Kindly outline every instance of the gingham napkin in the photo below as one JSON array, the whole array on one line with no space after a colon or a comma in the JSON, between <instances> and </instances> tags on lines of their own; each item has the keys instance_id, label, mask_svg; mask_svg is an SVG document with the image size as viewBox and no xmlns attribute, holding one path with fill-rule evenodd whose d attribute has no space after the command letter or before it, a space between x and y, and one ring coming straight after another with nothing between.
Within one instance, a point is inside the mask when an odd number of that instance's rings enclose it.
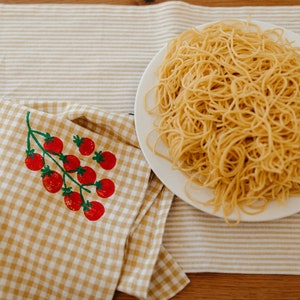
<instances>
[{"instance_id":1,"label":"gingham napkin","mask_svg":"<svg viewBox=\"0 0 300 300\"><path fill-rule=\"evenodd\" d=\"M1 267L0 290L0 299L112 299L116 290L124 291L141 299L169 299L188 283L188 279L173 259L161 245L166 220L172 200L172 195L151 172L137 144L132 120L129 116L104 112L96 108L70 103L14 103L4 100L0 105L1 134L0 155L0 203L1 240L0 263Z\"/></svg>"}]
</instances>

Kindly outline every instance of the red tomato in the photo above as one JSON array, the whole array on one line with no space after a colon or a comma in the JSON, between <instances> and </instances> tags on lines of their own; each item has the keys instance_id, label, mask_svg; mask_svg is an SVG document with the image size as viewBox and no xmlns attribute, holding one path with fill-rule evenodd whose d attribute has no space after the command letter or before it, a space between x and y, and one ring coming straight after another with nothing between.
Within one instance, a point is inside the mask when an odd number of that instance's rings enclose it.
<instances>
[{"instance_id":1,"label":"red tomato","mask_svg":"<svg viewBox=\"0 0 300 300\"><path fill-rule=\"evenodd\" d=\"M86 185L90 185L95 183L97 175L96 176L96 172L90 167L87 166L83 167L79 167L77 170L77 178L80 183Z\"/></svg>"},{"instance_id":2,"label":"red tomato","mask_svg":"<svg viewBox=\"0 0 300 300\"><path fill-rule=\"evenodd\" d=\"M27 156L25 159L25 164L28 169L35 171L41 170L42 169L44 165L44 161L42 156L40 154L36 153L34 153L34 150L31 150L27 152Z\"/></svg>"},{"instance_id":3,"label":"red tomato","mask_svg":"<svg viewBox=\"0 0 300 300\"><path fill-rule=\"evenodd\" d=\"M42 171L42 179L43 185L46 190L51 193L55 193L59 191L62 187L63 183L63 179L61 175L61 174L56 171L50 169L49 166L46 166Z\"/></svg>"},{"instance_id":4,"label":"red tomato","mask_svg":"<svg viewBox=\"0 0 300 300\"><path fill-rule=\"evenodd\" d=\"M77 192L69 192L71 193L67 193L64 197L64 201L66 205L70 210L77 211L81 208L82 200L81 195Z\"/></svg>"},{"instance_id":5,"label":"red tomato","mask_svg":"<svg viewBox=\"0 0 300 300\"><path fill-rule=\"evenodd\" d=\"M105 212L105 209L103 205L99 202L95 201L90 201L92 202L88 202L87 205L88 207L84 210L84 214L88 220L89 219L91 221L95 221L101 218Z\"/></svg>"},{"instance_id":6,"label":"red tomato","mask_svg":"<svg viewBox=\"0 0 300 300\"><path fill-rule=\"evenodd\" d=\"M107 198L114 194L115 190L115 185L113 181L107 178L105 178L97 182L96 183L96 191L99 197L103 198Z\"/></svg>"},{"instance_id":7,"label":"red tomato","mask_svg":"<svg viewBox=\"0 0 300 300\"><path fill-rule=\"evenodd\" d=\"M103 152L102 151L96 152L95 151L95 155L92 159L99 163L102 168L106 170L110 170L114 168L116 164L116 157L112 152L106 151Z\"/></svg>"},{"instance_id":8,"label":"red tomato","mask_svg":"<svg viewBox=\"0 0 300 300\"><path fill-rule=\"evenodd\" d=\"M64 169L68 172L76 172L77 170L80 166L80 162L79 158L74 155L66 155L60 154L60 160L62 160Z\"/></svg>"},{"instance_id":9,"label":"red tomato","mask_svg":"<svg viewBox=\"0 0 300 300\"><path fill-rule=\"evenodd\" d=\"M50 136L50 134L46 134L46 136L44 144L44 149L49 152L56 155L61 153L63 148L63 142L57 137Z\"/></svg>"},{"instance_id":10,"label":"red tomato","mask_svg":"<svg viewBox=\"0 0 300 300\"><path fill-rule=\"evenodd\" d=\"M85 137L82 137L82 138L77 135L73 137L73 141L77 146L79 150L79 152L83 155L87 156L93 153L93 152L95 148L95 144L93 140L89 138Z\"/></svg>"}]
</instances>

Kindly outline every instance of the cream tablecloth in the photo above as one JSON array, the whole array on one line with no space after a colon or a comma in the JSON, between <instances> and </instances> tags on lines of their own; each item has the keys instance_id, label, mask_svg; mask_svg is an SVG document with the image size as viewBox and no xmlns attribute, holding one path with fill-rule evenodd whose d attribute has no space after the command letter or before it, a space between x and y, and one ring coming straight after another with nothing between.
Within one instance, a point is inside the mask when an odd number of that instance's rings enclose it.
<instances>
[{"instance_id":1,"label":"cream tablecloth","mask_svg":"<svg viewBox=\"0 0 300 300\"><path fill-rule=\"evenodd\" d=\"M183 2L170 2L156 5L144 6L76 5L0 5L0 98L7 100L69 101L96 106L107 111L125 114L133 112L136 91L142 74L150 60L165 43L187 28L223 18L247 18L274 23L283 26L300 34L300 6L213 8L190 5ZM236 227L228 227L223 220L203 213L175 197L167 222L164 235L164 245L186 272L211 272L300 274L300 214L276 221L257 223L242 223Z\"/></svg>"}]
</instances>

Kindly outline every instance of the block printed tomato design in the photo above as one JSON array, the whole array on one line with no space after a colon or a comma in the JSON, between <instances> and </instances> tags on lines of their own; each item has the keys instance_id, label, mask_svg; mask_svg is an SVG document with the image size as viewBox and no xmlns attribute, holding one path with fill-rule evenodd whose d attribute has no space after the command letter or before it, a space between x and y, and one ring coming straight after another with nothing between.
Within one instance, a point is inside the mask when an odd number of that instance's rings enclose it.
<instances>
[{"instance_id":1,"label":"block printed tomato design","mask_svg":"<svg viewBox=\"0 0 300 300\"><path fill-rule=\"evenodd\" d=\"M93 200L88 200L87 196L91 198L96 196L102 199L106 199L114 195L115 191L115 184L113 180L107 177L107 173L102 179L97 180L97 176L101 173L111 170L116 166L117 158L113 152L106 150L95 151L96 145L94 141L88 137L81 137L78 135L74 135L71 140L63 140L58 136L32 129L30 122L30 112L26 113L26 122L28 130L26 156L24 162L26 167L32 171L40 171L42 181L42 185L46 191L52 194L62 192L63 201L66 207L72 211L83 211L83 215L90 221L98 221L105 213L105 205L99 201ZM91 156L91 161L95 161L95 166L81 165L81 161L77 154L85 156ZM76 145L74 153L63 154L64 144L69 142Z\"/></svg>"},{"instance_id":2,"label":"block printed tomato design","mask_svg":"<svg viewBox=\"0 0 300 300\"><path fill-rule=\"evenodd\" d=\"M90 167L89 166L86 166L78 168L77 173L77 178L80 183L84 185L91 185L95 183L97 176L96 172Z\"/></svg>"},{"instance_id":3,"label":"block printed tomato design","mask_svg":"<svg viewBox=\"0 0 300 300\"><path fill-rule=\"evenodd\" d=\"M107 178L104 178L104 179L97 181L95 185L96 187L96 193L97 193L99 197L103 198L107 198L114 194L115 190L115 185L113 181Z\"/></svg>"},{"instance_id":4,"label":"block printed tomato design","mask_svg":"<svg viewBox=\"0 0 300 300\"><path fill-rule=\"evenodd\" d=\"M97 162L98 162L101 167L106 170L110 170L114 168L116 164L116 157L112 152L108 151L103 151L105 152L100 151L99 152L95 152L95 156L92 158Z\"/></svg>"},{"instance_id":5,"label":"block printed tomato design","mask_svg":"<svg viewBox=\"0 0 300 300\"><path fill-rule=\"evenodd\" d=\"M68 172L73 173L71 172L76 172L80 166L80 161L78 157L74 155L68 154L70 155L63 155L61 152L59 157L60 159L63 163L63 168Z\"/></svg>"},{"instance_id":6,"label":"block printed tomato design","mask_svg":"<svg viewBox=\"0 0 300 300\"><path fill-rule=\"evenodd\" d=\"M73 138L73 142L77 145L78 148L80 153L83 155L88 156L92 154L95 148L95 144L93 140L89 138L85 137L82 137L82 138L77 135L76 134Z\"/></svg>"},{"instance_id":7,"label":"block printed tomato design","mask_svg":"<svg viewBox=\"0 0 300 300\"><path fill-rule=\"evenodd\" d=\"M64 201L66 205L70 210L77 211L82 207L82 198L80 194L80 193L72 191L73 190L69 187L68 187L63 190Z\"/></svg>"},{"instance_id":8,"label":"block printed tomato design","mask_svg":"<svg viewBox=\"0 0 300 300\"><path fill-rule=\"evenodd\" d=\"M26 151L25 165L26 165L28 169L35 171L38 171L42 169L44 165L44 161L42 156L38 153L33 152L36 150L32 149L31 149Z\"/></svg>"},{"instance_id":9,"label":"block printed tomato design","mask_svg":"<svg viewBox=\"0 0 300 300\"><path fill-rule=\"evenodd\" d=\"M47 151L53 154L59 154L62 152L63 146L63 142L57 137L52 136L48 133L47 132L45 136L44 149Z\"/></svg>"},{"instance_id":10,"label":"block printed tomato design","mask_svg":"<svg viewBox=\"0 0 300 300\"><path fill-rule=\"evenodd\" d=\"M43 185L46 190L51 193L56 193L62 188L63 184L63 179L61 174L54 170L51 170L49 166L47 166L43 169L42 170L42 175L41 173L42 181Z\"/></svg>"},{"instance_id":11,"label":"block printed tomato design","mask_svg":"<svg viewBox=\"0 0 300 300\"><path fill-rule=\"evenodd\" d=\"M84 214L88 220L89 219L91 221L95 221L99 219L104 214L105 210L104 206L100 202L94 201L92 201L87 203L87 207L82 210L84 210Z\"/></svg>"}]
</instances>

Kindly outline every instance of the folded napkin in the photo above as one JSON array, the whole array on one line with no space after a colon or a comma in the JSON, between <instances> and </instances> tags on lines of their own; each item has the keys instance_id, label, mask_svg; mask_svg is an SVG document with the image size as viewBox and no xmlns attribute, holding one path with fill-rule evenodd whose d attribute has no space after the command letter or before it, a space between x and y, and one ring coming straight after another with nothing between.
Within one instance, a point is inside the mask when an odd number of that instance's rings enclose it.
<instances>
[{"instance_id":1,"label":"folded napkin","mask_svg":"<svg viewBox=\"0 0 300 300\"><path fill-rule=\"evenodd\" d=\"M112 299L116 290L124 291L141 299L169 299L187 284L188 280L183 271L162 246L162 239L166 220L173 198L172 193L161 184L151 171L138 147L134 131L133 121L129 116L104 112L94 107L68 103L14 103L4 100L0 105L1 133L0 156L0 201L1 243L0 262L1 268L0 299Z\"/></svg>"}]
</instances>

